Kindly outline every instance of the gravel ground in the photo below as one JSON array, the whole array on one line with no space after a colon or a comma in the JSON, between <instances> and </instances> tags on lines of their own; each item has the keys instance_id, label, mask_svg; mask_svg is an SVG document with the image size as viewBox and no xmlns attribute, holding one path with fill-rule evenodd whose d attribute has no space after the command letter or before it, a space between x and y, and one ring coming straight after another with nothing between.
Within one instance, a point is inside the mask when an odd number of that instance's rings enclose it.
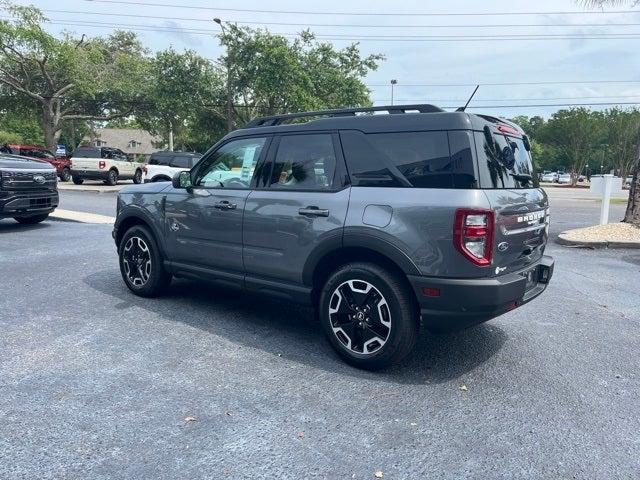
<instances>
[{"instance_id":1,"label":"gravel ground","mask_svg":"<svg viewBox=\"0 0 640 480\"><path fill-rule=\"evenodd\" d=\"M581 242L640 242L640 228L630 224L624 223L612 223L604 225L598 225L577 229L570 230L562 233L563 237L570 241Z\"/></svg>"},{"instance_id":2,"label":"gravel ground","mask_svg":"<svg viewBox=\"0 0 640 480\"><path fill-rule=\"evenodd\" d=\"M632 479L640 472L640 255L629 251L573 250L550 244L547 252L556 258L555 278L542 297L482 326L454 334L434 336L422 331L415 353L402 364L381 373L362 372L345 365L333 354L308 310L186 281L176 282L168 297L146 300L131 295L121 282L109 226L52 222L30 227L0 220L0 468L0 479L44 479L345 478L368 479L381 470L385 479L561 479ZM563 215L556 205L553 219L564 218L569 229L590 216Z\"/></svg>"}]
</instances>

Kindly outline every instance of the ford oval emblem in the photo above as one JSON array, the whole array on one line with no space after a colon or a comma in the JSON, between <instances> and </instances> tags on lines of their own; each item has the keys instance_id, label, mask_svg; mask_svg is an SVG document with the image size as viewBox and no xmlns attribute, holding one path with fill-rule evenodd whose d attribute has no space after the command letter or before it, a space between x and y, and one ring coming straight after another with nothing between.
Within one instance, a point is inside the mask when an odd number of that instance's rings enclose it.
<instances>
[{"instance_id":1,"label":"ford oval emblem","mask_svg":"<svg viewBox=\"0 0 640 480\"><path fill-rule=\"evenodd\" d=\"M33 181L38 184L44 184L46 180L44 176L42 175L34 175L33 177Z\"/></svg>"},{"instance_id":2,"label":"ford oval emblem","mask_svg":"<svg viewBox=\"0 0 640 480\"><path fill-rule=\"evenodd\" d=\"M508 250L509 246L510 245L506 242L500 242L502 243L498 244L498 249L500 252L504 252Z\"/></svg>"}]
</instances>

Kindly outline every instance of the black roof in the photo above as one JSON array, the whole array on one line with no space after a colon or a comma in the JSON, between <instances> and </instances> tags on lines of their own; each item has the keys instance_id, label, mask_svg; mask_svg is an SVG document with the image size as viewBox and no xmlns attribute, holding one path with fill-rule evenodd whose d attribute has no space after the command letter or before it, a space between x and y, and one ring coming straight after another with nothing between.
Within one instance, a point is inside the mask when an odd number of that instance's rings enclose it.
<instances>
[{"instance_id":1,"label":"black roof","mask_svg":"<svg viewBox=\"0 0 640 480\"><path fill-rule=\"evenodd\" d=\"M447 112L434 105L406 105L333 110L280 115L259 118L251 121L243 128L230 133L224 138L261 134L275 134L285 132L299 132L337 130L358 130L367 133L376 133L400 131L431 130L482 130L485 125L492 124L498 121L513 125L506 120L459 111L453 112ZM291 121L295 121L306 118L310 120L303 123L284 123ZM373 114L376 112L387 112L387 114ZM358 114L371 112L372 114Z\"/></svg>"}]
</instances>

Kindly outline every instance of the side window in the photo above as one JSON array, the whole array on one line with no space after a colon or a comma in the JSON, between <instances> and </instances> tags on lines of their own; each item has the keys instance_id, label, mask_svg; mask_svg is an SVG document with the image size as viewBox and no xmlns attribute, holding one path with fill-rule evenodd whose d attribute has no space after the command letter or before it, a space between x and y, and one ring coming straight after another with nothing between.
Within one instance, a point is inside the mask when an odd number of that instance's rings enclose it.
<instances>
[{"instance_id":1,"label":"side window","mask_svg":"<svg viewBox=\"0 0 640 480\"><path fill-rule=\"evenodd\" d=\"M280 141L273 165L270 184L272 188L289 189L322 190L332 188L336 165L336 159L332 134L305 134L297 135L283 136Z\"/></svg>"},{"instance_id":2,"label":"side window","mask_svg":"<svg viewBox=\"0 0 640 480\"><path fill-rule=\"evenodd\" d=\"M256 165L266 142L266 137L257 137L234 140L225 144L200 162L193 184L197 186L211 188L250 188L251 182Z\"/></svg>"},{"instance_id":3,"label":"side window","mask_svg":"<svg viewBox=\"0 0 640 480\"><path fill-rule=\"evenodd\" d=\"M453 188L452 163L449 152L447 132L404 132L397 133L370 134L368 137L377 150L387 157L413 187L422 188Z\"/></svg>"},{"instance_id":4,"label":"side window","mask_svg":"<svg viewBox=\"0 0 640 480\"><path fill-rule=\"evenodd\" d=\"M190 158L186 156L177 156L172 159L170 166L175 168L190 169L191 165Z\"/></svg>"}]
</instances>

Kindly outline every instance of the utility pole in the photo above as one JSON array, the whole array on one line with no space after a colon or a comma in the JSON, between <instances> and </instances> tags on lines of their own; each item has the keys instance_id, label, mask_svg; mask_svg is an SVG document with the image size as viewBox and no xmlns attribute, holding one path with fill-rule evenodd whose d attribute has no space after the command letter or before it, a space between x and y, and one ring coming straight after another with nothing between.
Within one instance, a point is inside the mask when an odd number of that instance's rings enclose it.
<instances>
[{"instance_id":1,"label":"utility pole","mask_svg":"<svg viewBox=\"0 0 640 480\"><path fill-rule=\"evenodd\" d=\"M227 74L227 78L226 82L227 84L227 129L230 133L233 129L233 113L232 96L231 73L231 61L229 49L227 46L226 66ZM223 34L227 34L225 28L221 19L216 17L212 20L219 25L221 29Z\"/></svg>"},{"instance_id":2,"label":"utility pole","mask_svg":"<svg viewBox=\"0 0 640 480\"><path fill-rule=\"evenodd\" d=\"M396 79L392 79L390 83L391 83L391 105L394 105L394 86L398 83Z\"/></svg>"}]
</instances>

